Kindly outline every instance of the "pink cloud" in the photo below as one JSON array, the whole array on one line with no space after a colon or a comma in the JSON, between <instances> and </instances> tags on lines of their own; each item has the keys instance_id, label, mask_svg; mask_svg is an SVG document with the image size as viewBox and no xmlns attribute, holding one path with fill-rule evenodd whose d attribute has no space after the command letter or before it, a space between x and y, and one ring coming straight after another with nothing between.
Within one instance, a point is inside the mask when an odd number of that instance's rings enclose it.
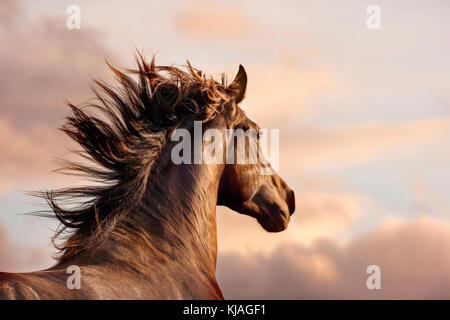
<instances>
[{"instance_id":1,"label":"pink cloud","mask_svg":"<svg viewBox=\"0 0 450 320\"><path fill-rule=\"evenodd\" d=\"M365 123L327 129L306 129L293 132L286 132L280 138L281 157L280 165L289 168L314 166L316 168L320 166L334 167L349 166L379 158L384 155L406 155L410 152L416 152L428 142L450 131L450 118L434 118L396 123ZM295 157L291 151L295 149Z\"/></svg>"},{"instance_id":2,"label":"pink cloud","mask_svg":"<svg viewBox=\"0 0 450 320\"><path fill-rule=\"evenodd\" d=\"M62 123L62 119L70 113L65 101L69 100L75 104L82 103L92 96L89 86L93 83L90 75L108 80L111 75L103 59L113 57L99 39L104 38L98 31L88 28L80 30L67 30L64 18L37 17L34 21L26 21L26 16L22 15L23 26L12 24L10 32L0 32L0 39L4 47L9 49L0 51L0 84L0 147L3 151L0 155L0 192L4 192L14 187L28 188L46 188L56 181L73 181L65 177L49 173L56 167L53 161L56 157L69 158L67 148L73 146L57 129ZM11 20L22 13L21 8L15 0L0 4L0 14L10 14Z\"/></svg>"},{"instance_id":3,"label":"pink cloud","mask_svg":"<svg viewBox=\"0 0 450 320\"><path fill-rule=\"evenodd\" d=\"M450 299L450 226L448 221L424 217L409 221L387 220L373 231L354 238L344 246L340 246L331 240L318 241L312 248L296 244L280 246L269 255L257 254L226 253L220 256L218 274L219 281L227 298L236 299L337 299L355 298L364 299ZM374 264L381 268L381 290L369 290L366 286L366 267Z\"/></svg>"},{"instance_id":4,"label":"pink cloud","mask_svg":"<svg viewBox=\"0 0 450 320\"><path fill-rule=\"evenodd\" d=\"M179 10L175 22L178 32L184 36L188 36L203 41L209 41L217 39L241 39L250 35L258 29L258 24L251 16L247 15L239 8L234 5L226 5L219 3L213 3L208 1L191 2Z\"/></svg>"},{"instance_id":5,"label":"pink cloud","mask_svg":"<svg viewBox=\"0 0 450 320\"><path fill-rule=\"evenodd\" d=\"M15 22L15 21L17 17L21 12L21 7L17 0L3 0L0 4L0 25L1 25L9 30Z\"/></svg>"},{"instance_id":6,"label":"pink cloud","mask_svg":"<svg viewBox=\"0 0 450 320\"><path fill-rule=\"evenodd\" d=\"M48 247L46 248L31 248L12 243L4 226L0 224L0 272L25 272L37 270L47 267L53 263L51 257L52 249Z\"/></svg>"},{"instance_id":7,"label":"pink cloud","mask_svg":"<svg viewBox=\"0 0 450 320\"><path fill-rule=\"evenodd\" d=\"M243 107L250 117L264 126L269 125L272 127L283 127L298 118L304 118L308 116L314 115L319 111L314 103L323 95L339 95L341 90L341 85L337 83L331 67L325 68L322 66L312 66L304 65L296 61L304 58L309 62L308 53L303 52L295 54L295 58L283 56L280 59L268 64L254 66L250 65L248 68L248 74L249 78L246 99L244 100Z\"/></svg>"},{"instance_id":8,"label":"pink cloud","mask_svg":"<svg viewBox=\"0 0 450 320\"><path fill-rule=\"evenodd\" d=\"M68 146L73 147L73 143L60 132L41 126L36 126L26 133L17 130L8 122L0 117L0 148L3 152L0 155L0 175L2 178L0 182L0 193L5 192L13 188L24 188L28 190L35 188L39 189L46 188L50 185L71 183L77 180L60 174L52 173L57 167L54 159L58 158L72 159L75 156L68 151Z\"/></svg>"},{"instance_id":9,"label":"pink cloud","mask_svg":"<svg viewBox=\"0 0 450 320\"><path fill-rule=\"evenodd\" d=\"M89 28L81 30L67 30L64 19L54 18L39 18L25 29L14 28L14 32L0 34L0 38L3 47L9 49L0 51L0 59L2 63L0 67L0 102L1 108L0 115L18 127L25 131L34 125L39 123L56 127L67 113L64 101L69 100L75 103L83 102L92 96L89 87L91 83L91 76L106 78L111 76L103 60L112 56L100 40L103 36L95 30Z\"/></svg>"},{"instance_id":10,"label":"pink cloud","mask_svg":"<svg viewBox=\"0 0 450 320\"><path fill-rule=\"evenodd\" d=\"M310 245L319 238L332 238L346 231L356 219L366 212L364 206L371 201L358 194L347 192L315 191L311 190L304 192L297 192L296 198L297 210L293 216L287 230L277 234L269 234L262 229L255 219L237 213L223 207L218 207L218 240L220 252L238 252L244 254L257 252L265 254L286 243L298 243L304 245Z\"/></svg>"}]
</instances>

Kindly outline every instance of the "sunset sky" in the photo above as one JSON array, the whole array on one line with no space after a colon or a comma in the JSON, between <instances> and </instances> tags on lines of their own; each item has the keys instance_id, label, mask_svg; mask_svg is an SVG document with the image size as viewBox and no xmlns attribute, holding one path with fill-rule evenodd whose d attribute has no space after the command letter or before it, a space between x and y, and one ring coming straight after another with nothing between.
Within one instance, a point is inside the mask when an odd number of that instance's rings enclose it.
<instances>
[{"instance_id":1,"label":"sunset sky","mask_svg":"<svg viewBox=\"0 0 450 320\"><path fill-rule=\"evenodd\" d=\"M280 174L296 192L297 210L287 231L277 234L266 233L255 220L224 208L218 208L219 256L217 277L226 298L260 299L363 298L450 298L450 52L450 3L446 1L285 1L121 1L117 0L33 1L0 0L0 271L30 271L51 266L53 250L50 241L56 223L22 214L41 208L42 203L24 194L26 190L46 189L77 184L76 180L53 173L55 157L74 158L67 150L71 142L58 129L69 111L64 102L82 103L91 97L91 78L113 81L104 59L115 65L133 69L135 48L142 50L148 58L155 54L157 64L184 65L187 60L208 74L219 77L223 71L232 79L241 63L246 68L248 76L247 95L241 106L260 127L280 129ZM381 267L382 290L368 290L366 267L374 264ZM66 8L73 3L81 8L81 30L68 30ZM366 8L373 3L381 8L381 29L368 30Z\"/></svg>"}]
</instances>

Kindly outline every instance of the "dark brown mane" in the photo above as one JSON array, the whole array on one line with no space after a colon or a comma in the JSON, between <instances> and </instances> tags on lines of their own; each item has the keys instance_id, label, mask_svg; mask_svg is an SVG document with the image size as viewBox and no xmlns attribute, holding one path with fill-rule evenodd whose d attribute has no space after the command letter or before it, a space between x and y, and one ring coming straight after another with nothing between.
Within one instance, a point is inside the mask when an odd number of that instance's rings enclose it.
<instances>
[{"instance_id":1,"label":"dark brown mane","mask_svg":"<svg viewBox=\"0 0 450 320\"><path fill-rule=\"evenodd\" d=\"M122 72L109 65L120 86L116 88L112 87L101 81L95 81L96 86L93 90L97 101L77 107L69 103L73 113L61 129L82 147L81 155L91 161L92 165L64 162L63 171L67 173L85 176L98 183L93 186L86 186L48 191L41 194L51 207L51 211L40 215L55 217L61 222L60 226L55 235L54 240L69 232L61 244L55 245L63 254L61 260L71 257L84 249L96 247L139 206L162 149L171 133L187 116L194 115L197 119L206 121L213 118L230 96L223 79L221 83L208 79L192 68L188 62L187 71L171 66L155 66L154 59L149 65L142 56L138 55L137 59L138 69ZM97 116L87 113L86 109L97 109Z\"/></svg>"}]
</instances>

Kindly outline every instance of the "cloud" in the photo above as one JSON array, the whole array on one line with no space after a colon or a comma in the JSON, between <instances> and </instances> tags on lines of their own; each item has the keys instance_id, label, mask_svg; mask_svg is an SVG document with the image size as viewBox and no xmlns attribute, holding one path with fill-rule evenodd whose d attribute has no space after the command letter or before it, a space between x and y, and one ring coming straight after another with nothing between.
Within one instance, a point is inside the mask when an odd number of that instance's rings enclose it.
<instances>
[{"instance_id":1,"label":"cloud","mask_svg":"<svg viewBox=\"0 0 450 320\"><path fill-rule=\"evenodd\" d=\"M102 78L108 74L104 59L112 57L100 39L104 37L94 29L67 30L64 19L54 18L37 18L32 22L28 21L23 30L14 29L15 33L5 33L0 38L3 47L9 49L0 51L0 59L2 63L0 67L0 102L1 108L0 115L12 123L16 127L25 131L37 123L55 126L68 113L64 103L67 99L75 103L80 103L92 96L89 87L91 83L91 75Z\"/></svg>"},{"instance_id":2,"label":"cloud","mask_svg":"<svg viewBox=\"0 0 450 320\"><path fill-rule=\"evenodd\" d=\"M310 190L296 194L296 202L297 210L292 217L287 230L280 233L270 234L264 231L259 225L255 219L241 215L229 209L219 206L217 211L218 221L218 240L220 252L239 252L243 254L252 253L267 253L284 243L294 242L307 246L311 245L315 240L322 238L333 238L347 230L355 220L365 212L364 206L370 201L359 194L347 192L339 192L317 191Z\"/></svg>"},{"instance_id":3,"label":"cloud","mask_svg":"<svg viewBox=\"0 0 450 320\"><path fill-rule=\"evenodd\" d=\"M354 238L344 246L340 246L331 240L318 241L313 247L307 247L297 244L287 244L280 246L269 255L257 254L224 253L219 257L218 278L226 298L234 299L344 299L348 298L401 299L446 299L450 298L450 224L447 220L439 220L425 217L409 221L387 219L375 230ZM381 267L381 290L368 290L366 286L366 267L374 264Z\"/></svg>"},{"instance_id":4,"label":"cloud","mask_svg":"<svg viewBox=\"0 0 450 320\"><path fill-rule=\"evenodd\" d=\"M29 135L27 136L17 131L5 120L0 117L0 148L2 152L0 155L0 175L2 179L0 186L0 191L5 191L10 185L22 182L34 178L41 173L44 168L48 168L48 164L46 160L49 160L46 151L43 147L43 141L38 139L37 135ZM36 143L38 140L40 143Z\"/></svg>"},{"instance_id":5,"label":"cloud","mask_svg":"<svg viewBox=\"0 0 450 320\"><path fill-rule=\"evenodd\" d=\"M68 147L74 145L70 140L61 133L46 127L40 126L35 126L27 133L17 130L8 122L0 117L0 149L3 151L0 155L0 174L1 178L0 187L0 194L14 188L18 187L27 189L48 187L50 185L73 182L77 179L58 174L50 174L57 167L54 162L55 158L73 159L74 155L68 151Z\"/></svg>"},{"instance_id":6,"label":"cloud","mask_svg":"<svg viewBox=\"0 0 450 320\"><path fill-rule=\"evenodd\" d=\"M0 25L9 30L15 23L16 18L20 15L22 11L20 5L17 1L13 0L3 0L0 4Z\"/></svg>"},{"instance_id":7,"label":"cloud","mask_svg":"<svg viewBox=\"0 0 450 320\"><path fill-rule=\"evenodd\" d=\"M22 246L11 242L6 229L3 225L0 224L0 272L25 272L37 270L47 267L53 263L51 257L52 250L50 247L44 248L34 248Z\"/></svg>"},{"instance_id":8,"label":"cloud","mask_svg":"<svg viewBox=\"0 0 450 320\"><path fill-rule=\"evenodd\" d=\"M446 196L432 187L427 180L423 173L414 170L411 174L409 187L410 187L411 198L408 212L416 216L429 214L429 215L445 217L450 213L450 205Z\"/></svg>"},{"instance_id":9,"label":"cloud","mask_svg":"<svg viewBox=\"0 0 450 320\"><path fill-rule=\"evenodd\" d=\"M450 130L450 119L446 118L416 120L397 123L372 122L325 129L300 129L295 132L286 131L280 138L280 165L289 168L312 166L316 168L321 166L332 167L350 166L376 159L382 156L399 156L420 150L419 148L429 142ZM291 151L295 149L295 155Z\"/></svg>"},{"instance_id":10,"label":"cloud","mask_svg":"<svg viewBox=\"0 0 450 320\"><path fill-rule=\"evenodd\" d=\"M293 232L297 235L298 239L304 243L310 243L319 238L328 237L332 237L346 231L356 219L360 217L364 212L364 206L371 202L367 199L360 195L349 193L341 193L319 192L302 192L296 197L297 209L295 220L293 224Z\"/></svg>"},{"instance_id":11,"label":"cloud","mask_svg":"<svg viewBox=\"0 0 450 320\"><path fill-rule=\"evenodd\" d=\"M0 50L0 106L0 147L2 151L0 155L0 192L5 192L13 187L40 188L56 181L68 179L57 175L50 175L50 171L56 167L52 163L55 157L68 158L67 147L72 145L57 128L62 124L62 119L69 114L70 109L64 105L67 99L76 104L84 102L92 96L89 86L91 82L91 75L104 79L110 77L103 59L113 57L102 41L103 35L94 29L86 28L79 30L67 30L64 18L37 17L33 20L27 20L23 14L24 23L23 27L11 26L11 32L0 33L0 41L7 50ZM15 1L7 1L0 6L0 13L19 15L23 12Z\"/></svg>"},{"instance_id":12,"label":"cloud","mask_svg":"<svg viewBox=\"0 0 450 320\"><path fill-rule=\"evenodd\" d=\"M184 36L188 36L201 41L221 40L226 39L231 40L242 39L248 37L258 29L258 23L250 16L245 14L240 8L235 5L226 5L209 1L189 2L187 5L180 9L175 19L175 24L179 33Z\"/></svg>"},{"instance_id":13,"label":"cloud","mask_svg":"<svg viewBox=\"0 0 450 320\"><path fill-rule=\"evenodd\" d=\"M246 98L243 103L243 107L252 119L258 122L263 126L269 124L273 127L284 127L297 119L303 118L314 115L319 111L317 106L313 103L318 101L320 97L326 93L328 95L340 94L340 85L335 80L335 76L331 67L305 65L297 61L303 59L309 61L311 60L305 51L294 53L284 50L282 56L273 62L260 65L250 64L247 71L249 77Z\"/></svg>"}]
</instances>

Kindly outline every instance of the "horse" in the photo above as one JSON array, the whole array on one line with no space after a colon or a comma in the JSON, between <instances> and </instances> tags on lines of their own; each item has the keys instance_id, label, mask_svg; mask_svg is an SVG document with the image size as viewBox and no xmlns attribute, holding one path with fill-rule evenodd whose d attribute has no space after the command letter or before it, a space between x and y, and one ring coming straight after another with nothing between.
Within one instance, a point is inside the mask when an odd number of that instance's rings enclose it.
<instances>
[{"instance_id":1,"label":"horse","mask_svg":"<svg viewBox=\"0 0 450 320\"><path fill-rule=\"evenodd\" d=\"M244 99L247 83L247 75L242 65L233 81L228 84L223 73L221 81L206 76L188 62L184 68L172 66L156 66L154 58L149 63L139 52L136 56L137 69L120 70L107 63L118 83L114 86L95 79L93 89L96 98L78 106L68 103L72 112L61 129L82 148L74 151L91 162L86 163L63 161L63 173L80 175L91 182L83 186L46 191L37 194L48 202L49 209L34 214L58 219L60 223L52 240L59 251L56 265L46 270L26 273L0 273L0 299L225 299L215 276L217 255L216 206L225 206L239 213L255 218L267 232L278 232L286 229L295 208L294 192L276 173L262 174L261 168L268 165L260 162L233 163L218 161L214 163L183 163L176 165L171 160L176 141L171 138L176 130L183 129L193 132L195 121L201 121L203 131L213 128L225 134L226 130L235 129L260 131L259 126L248 118L238 104ZM80 277L70 285L70 278L76 274ZM260 139L259 134L245 140L256 139Z\"/></svg>"}]
</instances>

